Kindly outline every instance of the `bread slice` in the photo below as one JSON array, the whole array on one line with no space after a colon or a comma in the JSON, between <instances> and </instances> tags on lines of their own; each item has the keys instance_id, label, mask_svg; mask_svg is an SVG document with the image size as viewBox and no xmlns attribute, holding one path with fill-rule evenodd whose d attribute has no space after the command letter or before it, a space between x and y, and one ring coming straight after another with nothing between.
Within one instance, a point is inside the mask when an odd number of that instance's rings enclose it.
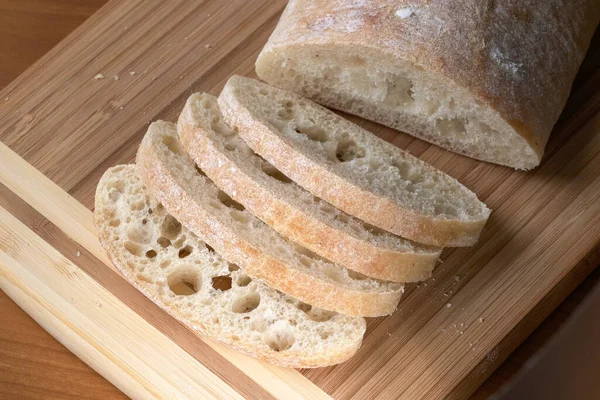
<instances>
[{"instance_id":1,"label":"bread slice","mask_svg":"<svg viewBox=\"0 0 600 400\"><path fill-rule=\"evenodd\" d=\"M224 121L215 96L207 94L193 94L187 101L178 121L178 132L181 143L196 163L218 187L281 234L325 258L371 277L398 282L409 282L423 280L429 277L441 252L440 248L418 245L365 224L317 198L290 180L265 160L252 151L238 135Z\"/></svg>"},{"instance_id":2,"label":"bread slice","mask_svg":"<svg viewBox=\"0 0 600 400\"><path fill-rule=\"evenodd\" d=\"M392 313L396 307L403 291L403 285L375 280L322 259L311 252L285 239L216 187L196 166L186 153L178 139L175 124L160 121L151 124L138 150L137 159L138 173L151 192L171 214L229 261L238 265L252 278L258 279L279 290L311 305L353 316L380 316Z\"/></svg>"},{"instance_id":3,"label":"bread slice","mask_svg":"<svg viewBox=\"0 0 600 400\"><path fill-rule=\"evenodd\" d=\"M567 99L577 71L600 19L600 2L596 0L565 1L559 0L539 0L490 2L478 0L443 0L400 2L329 0L290 0L275 30L256 61L256 72L261 79L329 106L387 125L448 149L471 157L520 169L531 169L540 163L545 145Z\"/></svg>"},{"instance_id":4,"label":"bread slice","mask_svg":"<svg viewBox=\"0 0 600 400\"><path fill-rule=\"evenodd\" d=\"M298 368L322 367L342 362L352 356L360 347L366 327L364 318L351 317L312 307L250 278L235 265L229 263L183 226L153 197L136 174L135 165L121 165L107 170L97 187L95 203L95 221L102 244L115 265L129 282L167 312L199 334L218 341L239 351L276 365Z\"/></svg>"},{"instance_id":5,"label":"bread slice","mask_svg":"<svg viewBox=\"0 0 600 400\"><path fill-rule=\"evenodd\" d=\"M228 81L219 98L219 105L228 124L238 129L240 135L251 148L284 174L317 196L346 212L380 228L417 242L437 246L468 246L476 242L491 212L474 194L456 180L332 112L302 97L249 78L233 76Z\"/></svg>"}]
</instances>

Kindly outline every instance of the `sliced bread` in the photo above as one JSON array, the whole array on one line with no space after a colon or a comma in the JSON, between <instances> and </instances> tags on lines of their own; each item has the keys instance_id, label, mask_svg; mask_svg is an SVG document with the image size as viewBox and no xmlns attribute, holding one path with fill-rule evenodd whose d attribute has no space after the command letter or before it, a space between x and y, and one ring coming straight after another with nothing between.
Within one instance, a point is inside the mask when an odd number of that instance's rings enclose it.
<instances>
[{"instance_id":1,"label":"sliced bread","mask_svg":"<svg viewBox=\"0 0 600 400\"><path fill-rule=\"evenodd\" d=\"M215 184L232 198L284 236L325 258L371 277L398 282L409 282L423 280L429 277L441 252L440 248L419 245L367 225L317 198L290 180L260 156L253 152L239 136L224 121L215 96L207 94L193 94L187 101L178 121L178 134L182 144L191 157Z\"/></svg>"},{"instance_id":2,"label":"sliced bread","mask_svg":"<svg viewBox=\"0 0 600 400\"><path fill-rule=\"evenodd\" d=\"M417 242L437 246L467 246L476 243L491 211L475 195L458 181L332 112L311 101L286 91L249 78L233 76L228 81L219 98L219 105L227 123L238 130L239 134L252 149L288 177L320 198L372 225Z\"/></svg>"},{"instance_id":3,"label":"sliced bread","mask_svg":"<svg viewBox=\"0 0 600 400\"><path fill-rule=\"evenodd\" d=\"M135 165L122 165L109 169L103 176L97 188L95 203L95 220L101 243L116 266L130 283L170 314L200 334L223 343L237 350L276 365L299 368L321 367L341 362L352 356L360 347L366 324L363 318L350 317L312 307L250 278L235 265L229 263L183 226L153 197L136 174Z\"/></svg>"},{"instance_id":4,"label":"sliced bread","mask_svg":"<svg viewBox=\"0 0 600 400\"><path fill-rule=\"evenodd\" d=\"M380 316L392 313L396 307L403 291L403 285L378 281L322 259L310 251L287 240L246 210L214 185L187 155L177 136L176 125L160 121L151 124L139 148L136 160L139 174L150 191L172 215L229 261L238 265L251 277L263 281L272 287L311 305L353 316Z\"/></svg>"}]
</instances>

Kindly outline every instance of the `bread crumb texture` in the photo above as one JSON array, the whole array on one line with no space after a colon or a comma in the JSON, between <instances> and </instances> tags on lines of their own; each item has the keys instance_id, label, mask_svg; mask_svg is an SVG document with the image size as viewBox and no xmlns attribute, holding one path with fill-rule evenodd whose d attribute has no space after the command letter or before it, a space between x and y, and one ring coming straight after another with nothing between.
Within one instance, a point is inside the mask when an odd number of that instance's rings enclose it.
<instances>
[{"instance_id":1,"label":"bread crumb texture","mask_svg":"<svg viewBox=\"0 0 600 400\"><path fill-rule=\"evenodd\" d=\"M102 243L115 264L129 281L148 297L172 315L199 333L224 343L240 351L278 365L297 367L316 367L338 363L350 357L360 346L365 329L365 319L350 317L316 308L281 293L249 277L241 269L225 260L166 211L162 204L153 198L136 174L135 165L121 165L108 170L101 179L96 193L95 220Z\"/></svg>"}]
</instances>

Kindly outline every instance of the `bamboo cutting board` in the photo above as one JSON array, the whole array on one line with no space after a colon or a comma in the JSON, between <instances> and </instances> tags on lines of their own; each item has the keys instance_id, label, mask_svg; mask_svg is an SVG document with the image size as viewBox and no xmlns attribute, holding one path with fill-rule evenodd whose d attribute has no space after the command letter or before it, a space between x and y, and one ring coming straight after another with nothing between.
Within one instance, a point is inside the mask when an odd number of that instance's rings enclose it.
<instances>
[{"instance_id":1,"label":"bamboo cutting board","mask_svg":"<svg viewBox=\"0 0 600 400\"><path fill-rule=\"evenodd\" d=\"M549 143L542 166L531 173L518 172L461 157L370 122L352 118L367 129L454 176L469 187L494 210L479 244L473 248L445 250L433 278L422 284L410 285L395 315L370 320L363 348L347 363L331 368L300 371L273 367L241 355L212 342L202 340L131 288L111 265L99 245L92 222L93 193L100 176L110 166L133 161L135 152L149 122L158 119L174 121L188 96L197 90L218 94L228 76L235 73L254 77L253 62L274 27L285 1L112 1L3 91L0 102L0 287L56 338L131 397L194 398L419 398L464 397L471 393L600 261L600 72L588 70L585 82L573 96Z\"/></svg>"}]
</instances>

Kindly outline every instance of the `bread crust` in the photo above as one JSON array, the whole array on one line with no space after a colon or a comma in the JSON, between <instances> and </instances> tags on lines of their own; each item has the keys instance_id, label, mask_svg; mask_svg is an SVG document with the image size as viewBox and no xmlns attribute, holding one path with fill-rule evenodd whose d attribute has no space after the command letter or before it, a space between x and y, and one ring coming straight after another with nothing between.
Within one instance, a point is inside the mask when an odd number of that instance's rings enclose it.
<instances>
[{"instance_id":1,"label":"bread crust","mask_svg":"<svg viewBox=\"0 0 600 400\"><path fill-rule=\"evenodd\" d=\"M539 164L552 129L565 105L574 78L600 18L600 2L593 0L576 0L565 2L557 0L503 1L461 0L457 1L435 0L419 0L404 4L389 0L366 2L339 0L290 0L275 30L257 60L257 73L262 78L276 84L266 65L269 55L287 49L313 46L325 48L353 49L357 52L369 51L389 59L405 61L445 80L459 91L466 90L477 102L481 102L500 117L514 133L514 141L524 139L533 151L529 160L515 160L506 164L519 169L529 169ZM329 104L352 113L358 110L338 104ZM452 144L436 143L453 151ZM397 128L388 121L378 121Z\"/></svg>"},{"instance_id":2,"label":"bread crust","mask_svg":"<svg viewBox=\"0 0 600 400\"><path fill-rule=\"evenodd\" d=\"M178 306L178 304L165 302L156 289L154 284L138 277L134 269L128 266L124 257L122 248L117 247L118 242L111 238L107 229L110 219L103 201L105 187L99 184L96 190L94 220L100 242L114 265L121 273L126 280L167 313L187 326L194 332L209 339L214 340L245 354L274 365L295 368L313 368L324 367L337 364L345 361L354 355L361 345L361 340L355 342L350 340L337 346L328 346L327 350L316 352L306 352L290 350L279 352L268 349L262 349L247 342L241 341L231 335L221 334L217 335L211 332L202 321L196 320ZM366 328L366 323L364 319L360 319L363 333ZM134 164L115 167L116 168L135 168ZM112 170L108 169L107 174Z\"/></svg>"},{"instance_id":3,"label":"bread crust","mask_svg":"<svg viewBox=\"0 0 600 400\"><path fill-rule=\"evenodd\" d=\"M252 149L270 162L293 180L317 196L329 202L347 213L395 234L423 244L442 247L454 247L469 246L476 243L490 213L476 220L441 219L417 213L391 200L364 189L331 171L326 165L313 161L310 155L301 151L281 137L276 128L248 109L239 99L235 93L238 80L249 79L233 75L227 83L218 99L222 112L229 125L236 127L239 133ZM288 97L296 101L301 101L301 96L289 92ZM325 108L315 104L313 106L328 112Z\"/></svg>"},{"instance_id":4,"label":"bread crust","mask_svg":"<svg viewBox=\"0 0 600 400\"><path fill-rule=\"evenodd\" d=\"M401 284L395 289L378 292L362 290L353 290L291 267L281 260L266 253L237 233L235 227L228 226L202 205L188 189L184 178L173 171L167 154L161 150L161 129L177 141L175 126L161 121L161 128L155 123L151 125L139 148L136 159L139 176L152 193L176 219L210 245L225 258L243 268L250 277L257 279L282 292L315 306L350 316L367 316L371 317L389 315L394 311L403 292Z\"/></svg>"},{"instance_id":5,"label":"bread crust","mask_svg":"<svg viewBox=\"0 0 600 400\"><path fill-rule=\"evenodd\" d=\"M286 194L276 192L277 188L262 183L253 178L246 170L228 156L226 151L211 136L220 134L209 132L210 126L197 119L194 115L193 107L198 95L192 95L187 102L178 120L178 133L183 146L194 160L219 188L225 192L283 235L324 257L334 262L371 277L398 282L411 282L424 280L430 277L441 251L437 248L424 248L419 252L389 248L354 236L343 230L327 224L306 211L289 202Z\"/></svg>"}]
</instances>

